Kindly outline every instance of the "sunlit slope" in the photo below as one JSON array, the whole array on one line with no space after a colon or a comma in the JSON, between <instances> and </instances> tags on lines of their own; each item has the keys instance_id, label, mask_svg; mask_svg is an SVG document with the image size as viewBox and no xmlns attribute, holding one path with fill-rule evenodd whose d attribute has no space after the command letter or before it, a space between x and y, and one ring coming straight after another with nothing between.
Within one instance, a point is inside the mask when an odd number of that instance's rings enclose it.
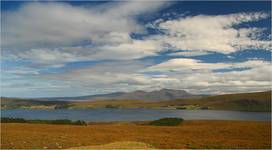
<instances>
[{"instance_id":1,"label":"sunlit slope","mask_svg":"<svg viewBox=\"0 0 272 150\"><path fill-rule=\"evenodd\" d=\"M266 92L244 93L219 95L200 98L182 99L171 100L165 101L159 101L129 100L110 100L88 101L75 101L71 102L65 101L54 101L34 100L2 98L1 103L1 109L14 109L18 108L31 109L82 109L105 108L113 109L122 108L154 108L177 109L204 109L227 110L255 111L271 111L271 91Z\"/></svg>"},{"instance_id":2,"label":"sunlit slope","mask_svg":"<svg viewBox=\"0 0 272 150\"><path fill-rule=\"evenodd\" d=\"M190 109L213 109L232 110L255 111L271 111L271 91L268 92L245 93L233 94L229 94L213 96L205 97L204 98L186 99L173 100L167 101L153 102L134 100L123 100L115 101L117 100L98 101L74 102L71 106L71 108L167 108Z\"/></svg>"},{"instance_id":3,"label":"sunlit slope","mask_svg":"<svg viewBox=\"0 0 272 150\"><path fill-rule=\"evenodd\" d=\"M269 92L246 93L236 94L230 94L214 96L207 97L197 100L196 104L209 107L216 109L238 110L255 111L271 111L271 91L267 91Z\"/></svg>"},{"instance_id":4,"label":"sunlit slope","mask_svg":"<svg viewBox=\"0 0 272 150\"><path fill-rule=\"evenodd\" d=\"M17 108L26 109L51 109L66 108L69 106L70 102L62 101L48 101L33 99L29 99L11 98L1 97L1 109L19 109Z\"/></svg>"}]
</instances>

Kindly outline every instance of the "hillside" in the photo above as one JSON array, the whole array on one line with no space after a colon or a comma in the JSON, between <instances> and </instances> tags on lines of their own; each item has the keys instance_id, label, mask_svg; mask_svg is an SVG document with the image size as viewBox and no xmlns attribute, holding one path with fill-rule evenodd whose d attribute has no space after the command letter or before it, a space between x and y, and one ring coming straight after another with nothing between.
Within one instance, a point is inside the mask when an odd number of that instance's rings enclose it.
<instances>
[{"instance_id":1,"label":"hillside","mask_svg":"<svg viewBox=\"0 0 272 150\"><path fill-rule=\"evenodd\" d=\"M64 101L83 100L93 101L104 100L137 100L156 101L160 101L173 100L181 98L192 98L201 97L205 95L196 95L186 92L188 91L182 90L166 89L162 89L160 90L156 90L148 92L140 90L138 90L130 92L118 92L106 94L91 95L75 97L62 97L44 98L40 98L44 100Z\"/></svg>"},{"instance_id":2,"label":"hillside","mask_svg":"<svg viewBox=\"0 0 272 150\"><path fill-rule=\"evenodd\" d=\"M200 105L204 107L209 107L217 109L237 110L248 111L271 111L271 90L266 92L249 93L233 94L219 95L215 96L205 97L198 100L197 100L196 104Z\"/></svg>"},{"instance_id":3,"label":"hillside","mask_svg":"<svg viewBox=\"0 0 272 150\"><path fill-rule=\"evenodd\" d=\"M191 98L161 101L134 100L109 100L87 101L56 101L32 100L20 99L2 98L1 103L1 109L14 109L18 108L33 109L81 109L104 108L154 108L177 109L203 109L226 110L254 111L271 111L271 91L266 92L244 93L234 94L230 94L211 96L199 98Z\"/></svg>"},{"instance_id":4,"label":"hillside","mask_svg":"<svg viewBox=\"0 0 272 150\"><path fill-rule=\"evenodd\" d=\"M43 100L27 99L13 98L1 97L1 109L16 109L20 108L21 109L55 109L67 107L70 103L71 102L63 101L47 101Z\"/></svg>"},{"instance_id":5,"label":"hillside","mask_svg":"<svg viewBox=\"0 0 272 150\"><path fill-rule=\"evenodd\" d=\"M75 108L79 109L86 108L155 108L178 109L207 109L226 110L230 110L253 111L271 111L271 92L258 92L254 93L250 93L230 94L221 95L205 97L201 98L181 99L166 101L161 101L157 102L151 101L129 100L121 100L117 101L113 100L95 101L75 102L71 104L71 108Z\"/></svg>"}]
</instances>

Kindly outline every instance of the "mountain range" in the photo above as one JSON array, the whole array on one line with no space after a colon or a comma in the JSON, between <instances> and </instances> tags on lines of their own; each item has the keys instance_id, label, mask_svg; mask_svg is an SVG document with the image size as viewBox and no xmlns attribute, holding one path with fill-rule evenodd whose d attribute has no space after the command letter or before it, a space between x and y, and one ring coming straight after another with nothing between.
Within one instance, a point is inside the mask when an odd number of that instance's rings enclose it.
<instances>
[{"instance_id":1,"label":"mountain range","mask_svg":"<svg viewBox=\"0 0 272 150\"><path fill-rule=\"evenodd\" d=\"M160 89L162 90L157 90L149 92L138 90L131 92L118 92L106 94L91 95L74 97L57 97L43 98L39 98L43 100L61 101L65 101L82 100L94 101L101 100L137 100L156 101L160 101L171 100L187 98L194 98L203 97L206 95L195 95L188 92L184 90L164 89Z\"/></svg>"},{"instance_id":2,"label":"mountain range","mask_svg":"<svg viewBox=\"0 0 272 150\"><path fill-rule=\"evenodd\" d=\"M258 111L271 112L271 91L260 92L246 93L240 93L217 95L200 97L200 96L184 93L181 91L162 89L162 90L150 92L146 92L138 91L126 93L114 93L110 94L115 98L104 100L102 99L109 98L109 94L96 96L91 96L92 100L87 100L87 99L91 98L87 96L83 97L75 97L81 100L75 100L75 98L57 98L49 100L43 99L36 99L14 98L1 97L1 109L83 109L106 108L141 108L150 109L154 108L173 109L188 109L192 110L199 109L226 110L253 111ZM124 99L128 96L131 98L147 98L151 99L150 101L146 100L142 100ZM161 100L164 98L171 98L171 100ZM173 99L182 96L187 98ZM100 98L100 100L96 100L93 98ZM123 99L114 100L118 98L122 98ZM157 98L160 100L153 100ZM86 100L81 99L85 98ZM195 98L188 98L193 97Z\"/></svg>"}]
</instances>

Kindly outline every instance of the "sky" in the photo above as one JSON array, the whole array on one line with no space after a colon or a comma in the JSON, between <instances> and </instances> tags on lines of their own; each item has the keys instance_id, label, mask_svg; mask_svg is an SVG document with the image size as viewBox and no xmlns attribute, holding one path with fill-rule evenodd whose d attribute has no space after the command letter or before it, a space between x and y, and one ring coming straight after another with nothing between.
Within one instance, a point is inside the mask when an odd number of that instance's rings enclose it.
<instances>
[{"instance_id":1,"label":"sky","mask_svg":"<svg viewBox=\"0 0 272 150\"><path fill-rule=\"evenodd\" d=\"M91 1L42 2L20 1L1 1L1 96L14 97L54 97L90 95L122 91L127 92L137 90L153 91L164 88L185 90L192 93L201 94L218 94L263 91L271 89L271 1L265 1L176 1L108 1L99 2Z\"/></svg>"}]
</instances>

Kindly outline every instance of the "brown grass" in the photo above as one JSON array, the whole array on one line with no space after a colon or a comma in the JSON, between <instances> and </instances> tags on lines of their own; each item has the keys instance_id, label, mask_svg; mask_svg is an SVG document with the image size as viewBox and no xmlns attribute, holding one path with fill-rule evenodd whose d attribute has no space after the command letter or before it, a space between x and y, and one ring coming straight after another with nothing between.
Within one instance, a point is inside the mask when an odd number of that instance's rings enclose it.
<instances>
[{"instance_id":1,"label":"brown grass","mask_svg":"<svg viewBox=\"0 0 272 150\"><path fill-rule=\"evenodd\" d=\"M166 126L156 126L144 125L133 123L112 123L94 124L86 126L60 125L34 124L8 123L1 123L1 149L22 148L26 149L33 148L39 149L42 148L64 148L85 146L100 145L115 142L131 141L140 142L152 145L156 148L169 148L167 149L176 148L252 148L257 149L262 148L271 149L271 122L236 121L207 121L184 121L181 125L168 127Z\"/></svg>"},{"instance_id":2,"label":"brown grass","mask_svg":"<svg viewBox=\"0 0 272 150\"><path fill-rule=\"evenodd\" d=\"M80 149L146 149L153 150L151 149L155 150L154 149L151 145L145 143L139 142L123 141L125 142L115 142L107 144L101 145L92 146L88 146L74 147L68 149L75 149L73 150Z\"/></svg>"},{"instance_id":3,"label":"brown grass","mask_svg":"<svg viewBox=\"0 0 272 150\"><path fill-rule=\"evenodd\" d=\"M87 101L76 101L72 102L64 101L43 101L39 100L27 99L7 98L1 97L1 109L54 109L60 109L58 108L66 109L70 108L75 109L103 108L110 106L114 108L163 108L170 109L183 108L194 109L198 109L205 108L219 110L229 110L252 111L256 111L271 112L271 91L265 91L267 92L243 93L218 95L214 96L210 96L201 98L197 98L181 99L165 101L155 101L133 100L109 100Z\"/></svg>"},{"instance_id":4,"label":"brown grass","mask_svg":"<svg viewBox=\"0 0 272 150\"><path fill-rule=\"evenodd\" d=\"M227 94L223 95L211 96L200 98L188 99L184 99L165 101L154 101L132 100L108 100L90 101L76 102L72 102L70 108L79 108L77 109L86 108L104 108L108 105L118 108L163 108L174 109L181 106L190 106L186 108L206 107L206 108L218 110L229 110L252 111L262 111L271 112L271 91L266 92L245 93L235 94Z\"/></svg>"}]
</instances>

